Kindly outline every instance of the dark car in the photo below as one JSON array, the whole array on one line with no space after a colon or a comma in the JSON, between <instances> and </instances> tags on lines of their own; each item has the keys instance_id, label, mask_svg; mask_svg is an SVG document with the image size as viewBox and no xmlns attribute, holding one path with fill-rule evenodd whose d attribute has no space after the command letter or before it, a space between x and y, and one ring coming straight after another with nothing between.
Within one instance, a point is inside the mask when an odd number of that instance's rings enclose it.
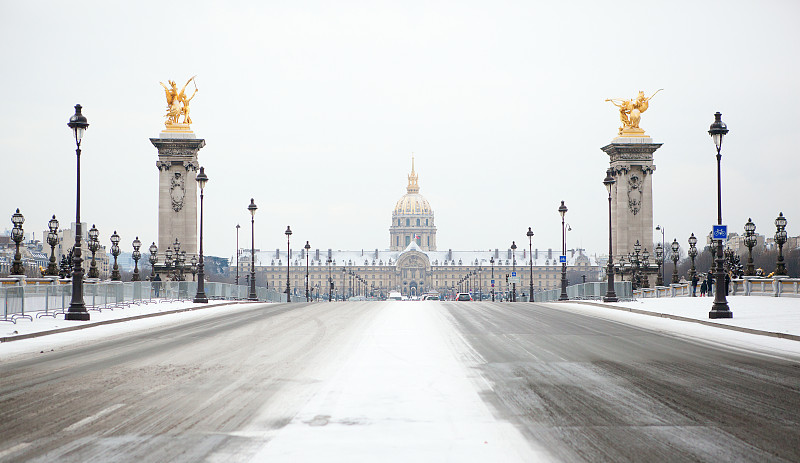
<instances>
[{"instance_id":1,"label":"dark car","mask_svg":"<svg viewBox=\"0 0 800 463\"><path fill-rule=\"evenodd\" d=\"M458 293L456 299L456 301L473 301L473 299L469 293Z\"/></svg>"}]
</instances>

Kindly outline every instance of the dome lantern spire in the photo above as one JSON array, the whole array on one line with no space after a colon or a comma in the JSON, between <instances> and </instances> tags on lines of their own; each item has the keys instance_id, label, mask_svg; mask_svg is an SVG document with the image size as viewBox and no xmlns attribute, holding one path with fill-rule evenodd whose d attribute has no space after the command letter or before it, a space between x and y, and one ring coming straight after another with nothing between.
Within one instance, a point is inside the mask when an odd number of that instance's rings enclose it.
<instances>
[{"instance_id":1,"label":"dome lantern spire","mask_svg":"<svg viewBox=\"0 0 800 463\"><path fill-rule=\"evenodd\" d=\"M414 194L419 193L418 178L417 174L415 173L414 164L414 157L412 153L412 169L411 173L408 177L408 181L407 192L410 194Z\"/></svg>"}]
</instances>

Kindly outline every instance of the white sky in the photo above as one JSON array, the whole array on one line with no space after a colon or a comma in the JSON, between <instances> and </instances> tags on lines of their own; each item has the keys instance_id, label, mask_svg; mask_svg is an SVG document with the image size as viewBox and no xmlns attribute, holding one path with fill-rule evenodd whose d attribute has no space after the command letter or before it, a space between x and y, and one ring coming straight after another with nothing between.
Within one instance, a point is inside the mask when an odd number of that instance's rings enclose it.
<instances>
[{"instance_id":1,"label":"white sky","mask_svg":"<svg viewBox=\"0 0 800 463\"><path fill-rule=\"evenodd\" d=\"M53 212L65 224L75 219L75 144L66 123L79 102L91 125L82 144L82 219L99 227L104 245L115 228L128 248L135 234L146 244L157 239L157 152L148 140L163 129L164 93L158 82L172 79L182 83L196 73L200 91L192 102L193 130L208 143L198 156L210 179L206 192L205 254L229 257L235 252L235 223L241 223L240 245L249 244L249 198L256 200L256 248L271 249L285 246L284 229L291 224L295 250L308 240L314 249L387 249L392 208L404 191L413 151L421 189L436 213L439 249L484 249L526 244L527 226L533 227L535 248L560 247L559 200L567 201L570 248L578 243L593 253L607 252L607 201L603 181L609 158L599 149L611 141L618 127L618 111L604 98L629 97L661 89L640 124L663 147L655 153L654 221L684 245L690 233L704 236L716 219L716 154L707 130L718 110L731 131L723 144L723 219L736 232L752 216L760 233L774 234L773 220L781 210L788 218L789 235L798 235L796 133L800 75L800 3L793 1L731 2L260 2L251 4L134 2L1 2L0 7L0 86L3 90L0 147L4 185L0 200L0 229L10 228L10 216L18 206L38 239Z\"/></svg>"}]
</instances>

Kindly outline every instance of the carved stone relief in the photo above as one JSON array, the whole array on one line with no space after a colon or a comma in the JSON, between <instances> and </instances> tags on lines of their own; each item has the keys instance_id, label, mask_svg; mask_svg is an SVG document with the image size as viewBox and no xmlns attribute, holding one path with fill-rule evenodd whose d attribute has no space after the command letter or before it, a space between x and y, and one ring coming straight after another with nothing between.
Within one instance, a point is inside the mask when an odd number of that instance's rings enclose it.
<instances>
[{"instance_id":1,"label":"carved stone relief","mask_svg":"<svg viewBox=\"0 0 800 463\"><path fill-rule=\"evenodd\" d=\"M170 196L173 210L178 213L183 208L185 193L185 177L179 172L175 172L170 182Z\"/></svg>"}]
</instances>

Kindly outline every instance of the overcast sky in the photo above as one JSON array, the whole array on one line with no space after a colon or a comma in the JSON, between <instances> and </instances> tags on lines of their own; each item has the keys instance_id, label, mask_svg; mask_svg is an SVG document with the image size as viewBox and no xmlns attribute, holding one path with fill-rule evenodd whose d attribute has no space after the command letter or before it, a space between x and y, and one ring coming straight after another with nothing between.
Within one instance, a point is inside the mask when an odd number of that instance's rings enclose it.
<instances>
[{"instance_id":1,"label":"overcast sky","mask_svg":"<svg viewBox=\"0 0 800 463\"><path fill-rule=\"evenodd\" d=\"M735 232L752 216L760 233L774 234L773 219L783 210L791 236L799 234L797 134L800 102L800 1L549 2L417 2L160 2L1 2L0 7L0 84L4 105L0 113L3 190L0 196L0 230L11 227L10 216L18 206L26 217L25 228L39 237L52 213L65 224L75 218L75 145L67 122L79 102L90 124L82 146L82 219L99 227L104 245L116 228L128 253L135 234L146 244L156 240L158 190L157 152L148 139L162 131L165 100L159 81L184 82L194 74L200 91L192 102L193 131L207 143L198 156L210 179L206 189L205 254L228 257L234 254L237 222L242 225L240 244L249 243L249 199L256 200L256 248L285 247L284 229L291 224L297 249L308 240L314 249L387 249L392 208L405 191L413 151L421 190L435 211L439 249L476 250L527 244L527 227L534 229L534 248L560 247L560 200L568 205L569 247L581 245L593 254L607 252L607 198L602 184L609 157L599 149L613 140L619 125L618 110L604 99L663 89L642 116L641 127L662 147L655 153L654 220L685 247L689 234L705 235L716 220L716 166L714 146L707 132L717 110L731 129L722 147L723 221Z\"/></svg>"}]
</instances>

